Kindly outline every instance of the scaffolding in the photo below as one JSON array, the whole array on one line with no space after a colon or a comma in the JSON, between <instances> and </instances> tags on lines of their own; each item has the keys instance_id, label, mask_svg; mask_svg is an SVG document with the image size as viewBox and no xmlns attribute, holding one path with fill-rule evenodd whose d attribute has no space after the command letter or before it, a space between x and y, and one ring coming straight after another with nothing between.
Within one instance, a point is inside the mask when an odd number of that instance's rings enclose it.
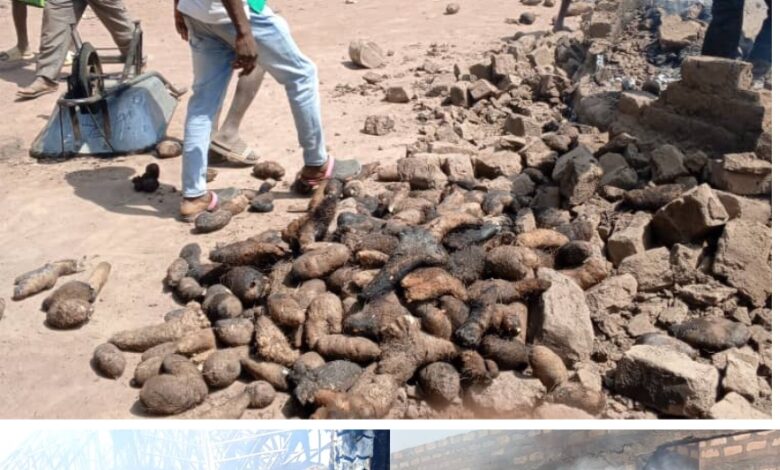
<instances>
[{"instance_id":1,"label":"scaffolding","mask_svg":"<svg viewBox=\"0 0 780 470\"><path fill-rule=\"evenodd\" d=\"M34 432L0 464L0 469L9 470L204 470L324 470L329 466L334 431L315 430L291 431L267 430L167 430L42 431Z\"/></svg>"}]
</instances>

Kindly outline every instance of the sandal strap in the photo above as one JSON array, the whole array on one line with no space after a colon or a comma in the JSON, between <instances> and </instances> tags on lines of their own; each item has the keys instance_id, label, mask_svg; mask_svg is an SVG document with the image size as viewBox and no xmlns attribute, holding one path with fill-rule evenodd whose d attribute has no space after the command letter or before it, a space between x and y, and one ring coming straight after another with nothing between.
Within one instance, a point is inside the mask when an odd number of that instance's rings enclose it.
<instances>
[{"instance_id":1,"label":"sandal strap","mask_svg":"<svg viewBox=\"0 0 780 470\"><path fill-rule=\"evenodd\" d=\"M218 208L219 202L219 198L217 193L213 191L209 191L209 193L211 197L209 204L207 207L207 211L211 212Z\"/></svg>"},{"instance_id":2,"label":"sandal strap","mask_svg":"<svg viewBox=\"0 0 780 470\"><path fill-rule=\"evenodd\" d=\"M310 185L310 186L314 186L328 179L332 178L335 165L335 158L329 156L325 174L321 177L317 178L305 179L306 183Z\"/></svg>"}]
</instances>

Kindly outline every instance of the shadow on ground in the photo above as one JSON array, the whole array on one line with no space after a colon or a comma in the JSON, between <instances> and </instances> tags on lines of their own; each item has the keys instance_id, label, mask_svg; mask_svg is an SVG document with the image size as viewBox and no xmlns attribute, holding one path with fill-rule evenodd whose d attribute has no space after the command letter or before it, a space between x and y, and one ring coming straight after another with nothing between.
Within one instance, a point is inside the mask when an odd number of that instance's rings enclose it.
<instances>
[{"instance_id":1,"label":"shadow on ground","mask_svg":"<svg viewBox=\"0 0 780 470\"><path fill-rule=\"evenodd\" d=\"M82 199L88 200L102 207L111 212L128 215L164 218L175 218L178 210L179 197L175 187L162 183L155 193L140 193L134 191L131 178L137 174L134 169L123 166L112 166L93 169L76 171L66 174L65 179L74 189L75 194Z\"/></svg>"}]
</instances>

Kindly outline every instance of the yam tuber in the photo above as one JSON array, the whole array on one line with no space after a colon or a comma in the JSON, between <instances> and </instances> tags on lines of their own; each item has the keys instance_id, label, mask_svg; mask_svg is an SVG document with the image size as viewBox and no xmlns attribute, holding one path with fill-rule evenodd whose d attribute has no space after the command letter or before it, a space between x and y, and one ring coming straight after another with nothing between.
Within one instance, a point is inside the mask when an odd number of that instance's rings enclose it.
<instances>
[{"instance_id":1,"label":"yam tuber","mask_svg":"<svg viewBox=\"0 0 780 470\"><path fill-rule=\"evenodd\" d=\"M70 259L48 263L44 266L35 270L25 273L14 279L14 290L12 299L18 301L43 291L49 289L55 285L59 277L76 273L84 270L81 261Z\"/></svg>"},{"instance_id":2,"label":"yam tuber","mask_svg":"<svg viewBox=\"0 0 780 470\"><path fill-rule=\"evenodd\" d=\"M545 346L539 345L535 345L530 349L529 360L532 369L533 375L537 378L544 384L548 391L552 391L568 379L568 372L563 360L554 352Z\"/></svg>"},{"instance_id":3,"label":"yam tuber","mask_svg":"<svg viewBox=\"0 0 780 470\"><path fill-rule=\"evenodd\" d=\"M208 321L201 311L196 306L188 306L183 315L168 322L142 327L137 329L124 331L114 334L108 341L124 351L142 352L152 347L166 342L178 340L188 333L209 325Z\"/></svg>"},{"instance_id":4,"label":"yam tuber","mask_svg":"<svg viewBox=\"0 0 780 470\"><path fill-rule=\"evenodd\" d=\"M416 269L407 275L402 279L400 284L405 290L405 295L407 302L422 301L436 299L444 295L451 295L461 300L465 300L468 298L466 290L462 283L456 278L452 276L443 269L436 267Z\"/></svg>"},{"instance_id":5,"label":"yam tuber","mask_svg":"<svg viewBox=\"0 0 780 470\"><path fill-rule=\"evenodd\" d=\"M255 339L257 346L257 353L262 359L280 364L290 368L301 353L297 350L293 349L283 331L269 318L263 315L258 317L255 324Z\"/></svg>"},{"instance_id":6,"label":"yam tuber","mask_svg":"<svg viewBox=\"0 0 780 470\"><path fill-rule=\"evenodd\" d=\"M96 370L105 377L116 379L122 375L126 366L126 361L121 351L115 345L108 343L100 344L94 351L93 356L93 364Z\"/></svg>"},{"instance_id":7,"label":"yam tuber","mask_svg":"<svg viewBox=\"0 0 780 470\"><path fill-rule=\"evenodd\" d=\"M349 336L338 334L333 334L320 337L316 343L316 349L325 359L342 359L361 364L366 364L375 361L380 355L381 351L378 345L372 341L366 338L355 336Z\"/></svg>"}]
</instances>

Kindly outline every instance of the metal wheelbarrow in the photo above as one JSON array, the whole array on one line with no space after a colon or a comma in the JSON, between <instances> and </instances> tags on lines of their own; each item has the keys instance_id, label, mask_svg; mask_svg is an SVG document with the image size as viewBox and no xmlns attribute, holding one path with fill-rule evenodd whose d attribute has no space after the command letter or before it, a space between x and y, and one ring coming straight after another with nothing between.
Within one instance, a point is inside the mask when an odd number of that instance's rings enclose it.
<instances>
[{"instance_id":1,"label":"metal wheelbarrow","mask_svg":"<svg viewBox=\"0 0 780 470\"><path fill-rule=\"evenodd\" d=\"M67 92L60 97L48 122L35 139L30 149L30 155L34 158L67 158L79 155L112 156L147 152L163 139L179 98L187 90L179 90L157 72L144 72L143 37L140 22L136 22L128 55L105 56L102 60L98 50L88 42L82 42L75 27L72 32L76 53L67 83ZM105 74L101 63L123 63L122 73L117 74Z\"/></svg>"}]
</instances>

